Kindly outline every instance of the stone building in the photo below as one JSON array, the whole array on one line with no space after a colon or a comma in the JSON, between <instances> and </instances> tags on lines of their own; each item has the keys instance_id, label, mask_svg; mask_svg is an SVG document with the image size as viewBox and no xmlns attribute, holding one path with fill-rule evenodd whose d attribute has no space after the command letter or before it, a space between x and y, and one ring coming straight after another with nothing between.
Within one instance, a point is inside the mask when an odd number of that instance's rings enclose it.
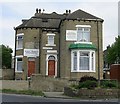
<instances>
[{"instance_id":1,"label":"stone building","mask_svg":"<svg viewBox=\"0 0 120 104\"><path fill-rule=\"evenodd\" d=\"M80 10L80 9L73 12L70 11L72 10L66 10L66 12L62 14L59 14L55 12L49 13L45 13L41 12L41 9L36 9L36 11L35 15L31 17L32 18L26 20L22 20L22 24L21 24L15 28L15 78L18 79L25 79L29 77L33 74L40 74L44 76L52 76L56 78L75 79L81 79L79 78L86 75L89 76L93 76L100 79L104 76L102 71L103 67L103 47L102 26L103 20L84 11Z\"/></svg>"}]
</instances>

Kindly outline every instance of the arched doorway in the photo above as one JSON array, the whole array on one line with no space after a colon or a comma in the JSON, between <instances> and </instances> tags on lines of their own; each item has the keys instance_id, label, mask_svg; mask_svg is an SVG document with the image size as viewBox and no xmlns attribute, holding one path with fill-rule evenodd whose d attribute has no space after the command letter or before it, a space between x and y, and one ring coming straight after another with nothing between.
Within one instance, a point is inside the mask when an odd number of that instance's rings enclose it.
<instances>
[{"instance_id":1,"label":"arched doorway","mask_svg":"<svg viewBox=\"0 0 120 104\"><path fill-rule=\"evenodd\" d=\"M55 57L53 56L49 56L48 59L48 76L55 76Z\"/></svg>"}]
</instances>

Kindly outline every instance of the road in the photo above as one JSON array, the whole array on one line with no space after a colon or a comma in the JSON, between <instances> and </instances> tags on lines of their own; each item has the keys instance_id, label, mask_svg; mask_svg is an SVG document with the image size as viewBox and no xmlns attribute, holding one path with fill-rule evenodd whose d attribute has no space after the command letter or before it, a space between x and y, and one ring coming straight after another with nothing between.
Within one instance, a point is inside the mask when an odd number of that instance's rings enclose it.
<instances>
[{"instance_id":1,"label":"road","mask_svg":"<svg viewBox=\"0 0 120 104\"><path fill-rule=\"evenodd\" d=\"M41 104L45 104L43 103L48 104L64 104L62 103L67 104L65 103L70 104L119 104L118 101L119 100L87 100L73 99L69 99L55 98L50 98L35 96L23 95L9 94L2 94L2 102L3 102L2 104L20 104L18 103L23 104L35 104L33 103L37 104L35 103ZM10 102L8 103L4 103L4 102ZM1 93L0 95L1 97Z\"/></svg>"}]
</instances>

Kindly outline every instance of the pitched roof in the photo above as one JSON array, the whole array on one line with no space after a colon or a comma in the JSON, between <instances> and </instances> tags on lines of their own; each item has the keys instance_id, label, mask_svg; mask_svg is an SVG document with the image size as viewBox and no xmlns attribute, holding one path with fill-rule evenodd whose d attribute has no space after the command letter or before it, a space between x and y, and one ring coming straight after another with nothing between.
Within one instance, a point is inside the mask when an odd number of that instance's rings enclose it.
<instances>
[{"instance_id":1,"label":"pitched roof","mask_svg":"<svg viewBox=\"0 0 120 104\"><path fill-rule=\"evenodd\" d=\"M71 14L70 14L66 17L66 19L101 19L95 16L92 15L84 11L83 11L79 9L79 10L76 11ZM101 20L102 20L102 19Z\"/></svg>"},{"instance_id":2,"label":"pitched roof","mask_svg":"<svg viewBox=\"0 0 120 104\"><path fill-rule=\"evenodd\" d=\"M45 13L35 13L35 16L34 16L27 20L23 20L23 23L20 25L16 27L16 29L23 28L29 28L27 27L33 28L33 27L37 28L41 27L42 28L59 28L59 26L62 20L66 19L69 20L74 20L85 19L89 19L91 20L96 19L94 20L98 19L97 20L99 19L100 21L104 21L103 20L97 17L90 14L79 9L79 10L76 11L72 13L64 14L58 14L55 12L49 14Z\"/></svg>"},{"instance_id":3,"label":"pitched roof","mask_svg":"<svg viewBox=\"0 0 120 104\"><path fill-rule=\"evenodd\" d=\"M61 19L48 19L44 21L44 20L40 18L41 19L37 18L32 18L30 19L17 27L18 28L27 28L31 27L38 28L40 27L45 28L59 28L60 20Z\"/></svg>"}]
</instances>

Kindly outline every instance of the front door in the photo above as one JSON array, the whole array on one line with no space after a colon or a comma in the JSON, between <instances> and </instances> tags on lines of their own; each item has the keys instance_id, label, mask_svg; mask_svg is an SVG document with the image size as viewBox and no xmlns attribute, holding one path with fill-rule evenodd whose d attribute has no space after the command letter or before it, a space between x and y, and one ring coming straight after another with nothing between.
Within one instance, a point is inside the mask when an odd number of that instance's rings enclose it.
<instances>
[{"instance_id":1,"label":"front door","mask_svg":"<svg viewBox=\"0 0 120 104\"><path fill-rule=\"evenodd\" d=\"M35 61L28 61L28 77L30 77L34 72L35 74Z\"/></svg>"},{"instance_id":2,"label":"front door","mask_svg":"<svg viewBox=\"0 0 120 104\"><path fill-rule=\"evenodd\" d=\"M55 74L55 60L49 60L48 63L48 76L54 76Z\"/></svg>"}]
</instances>

